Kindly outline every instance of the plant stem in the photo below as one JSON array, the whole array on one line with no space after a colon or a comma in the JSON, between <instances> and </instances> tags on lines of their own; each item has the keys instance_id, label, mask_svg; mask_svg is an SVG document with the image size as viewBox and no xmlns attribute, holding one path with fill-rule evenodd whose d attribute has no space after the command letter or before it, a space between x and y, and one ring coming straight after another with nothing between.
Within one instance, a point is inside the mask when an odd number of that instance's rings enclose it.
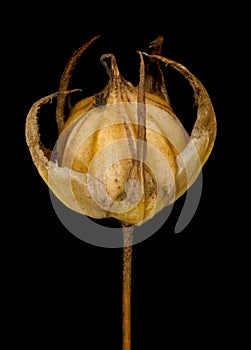
<instances>
[{"instance_id":1,"label":"plant stem","mask_svg":"<svg viewBox=\"0 0 251 350\"><path fill-rule=\"evenodd\" d=\"M132 250L133 230L134 226L129 226L122 222L123 232L123 241L124 245L123 250L123 284L122 307L122 313L123 323L122 327L123 337L123 350L131 350L131 277L132 255Z\"/></svg>"}]
</instances>

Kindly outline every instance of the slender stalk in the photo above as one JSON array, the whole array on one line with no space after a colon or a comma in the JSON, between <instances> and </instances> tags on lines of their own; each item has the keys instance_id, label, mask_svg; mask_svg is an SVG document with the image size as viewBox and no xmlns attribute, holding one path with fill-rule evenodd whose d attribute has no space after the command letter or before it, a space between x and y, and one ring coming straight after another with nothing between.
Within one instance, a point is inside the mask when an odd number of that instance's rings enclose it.
<instances>
[{"instance_id":1,"label":"slender stalk","mask_svg":"<svg viewBox=\"0 0 251 350\"><path fill-rule=\"evenodd\" d=\"M123 251L123 283L122 306L122 319L123 323L122 327L123 341L123 350L131 350L131 279L132 257L132 248L133 230L134 226L129 226L123 223L122 222L123 232L123 240L124 244Z\"/></svg>"}]
</instances>

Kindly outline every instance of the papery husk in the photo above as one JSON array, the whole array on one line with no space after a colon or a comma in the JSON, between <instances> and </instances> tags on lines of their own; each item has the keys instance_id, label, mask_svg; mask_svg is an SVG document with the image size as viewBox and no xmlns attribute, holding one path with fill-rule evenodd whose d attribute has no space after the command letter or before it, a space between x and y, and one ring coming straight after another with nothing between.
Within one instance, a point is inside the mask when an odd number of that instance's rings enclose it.
<instances>
[{"instance_id":1,"label":"papery husk","mask_svg":"<svg viewBox=\"0 0 251 350\"><path fill-rule=\"evenodd\" d=\"M75 211L94 218L114 217L123 222L134 225L140 225L151 218L158 212L181 196L197 178L213 147L216 135L216 118L210 98L203 84L183 65L159 55L146 55L151 62L163 62L178 70L189 82L193 90L197 109L197 117L190 136L186 132L178 118L172 110L163 80L157 86L145 73L145 67L142 53L140 51L140 78L139 85L135 87L121 76L115 58L112 54L103 55L100 60L105 66L110 78L106 87L99 93L78 102L72 109L67 120L64 120L64 109L66 96L73 91L62 91L45 97L34 103L27 117L26 126L26 139L34 163L43 179L54 193L66 206ZM58 98L57 119L60 134L52 154L57 154L56 159L50 159L50 152L41 144L37 115L39 108L54 97ZM64 72L59 89L68 88L70 72L74 69L76 58L84 51L82 48L71 62L70 68ZM97 36L85 45L85 50ZM162 71L158 68L159 75L163 78ZM106 63L110 59L110 66Z\"/></svg>"}]
</instances>

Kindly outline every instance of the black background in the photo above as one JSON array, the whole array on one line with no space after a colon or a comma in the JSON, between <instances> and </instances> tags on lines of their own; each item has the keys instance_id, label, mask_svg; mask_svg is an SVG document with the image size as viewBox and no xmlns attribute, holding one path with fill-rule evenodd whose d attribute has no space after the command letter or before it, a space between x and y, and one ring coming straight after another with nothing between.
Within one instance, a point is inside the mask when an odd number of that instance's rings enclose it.
<instances>
[{"instance_id":1,"label":"black background","mask_svg":"<svg viewBox=\"0 0 251 350\"><path fill-rule=\"evenodd\" d=\"M203 348L207 345L222 344L235 341L240 297L237 292L242 284L239 236L233 224L236 214L235 188L229 178L234 177L233 159L231 145L235 112L232 104L234 93L231 83L236 73L230 71L233 48L240 45L231 21L230 8L220 10L215 6L204 4L199 8L188 5L176 9L164 8L159 4L136 12L135 7L118 4L114 8L110 4L94 5L91 9L71 4L54 11L49 4L28 9L20 8L20 17L15 23L15 29L6 41L10 66L8 84L11 112L6 119L8 128L15 128L15 149L9 148L16 165L12 170L11 179L15 181L14 192L8 205L11 247L5 260L7 280L8 309L6 324L16 335L9 338L9 343L17 339L19 344L35 349L39 345L58 347L68 344L70 349L121 349L121 337L122 250L97 247L79 240L63 226L53 209L47 188L32 162L25 140L25 120L30 107L37 99L57 91L60 77L67 61L73 51L97 34L102 35L88 50L77 66L72 88L83 88L83 97L102 90L107 81L107 75L99 60L102 53L115 53L121 73L135 84L138 80L139 59L136 50L147 51L149 43L159 35L164 35L163 55L183 64L202 81L210 96L215 109L218 125L216 142L211 154L203 169L203 190L199 206L189 225L180 234L174 234L174 228L182 208L185 196L177 201L167 222L152 237L133 247L132 310L132 349L176 349L182 344ZM191 91L182 78L170 71L170 93L175 109L189 130L192 124L189 118L195 118ZM44 142L50 144L54 133L51 110L44 117ZM46 123L52 128L46 132Z\"/></svg>"}]
</instances>

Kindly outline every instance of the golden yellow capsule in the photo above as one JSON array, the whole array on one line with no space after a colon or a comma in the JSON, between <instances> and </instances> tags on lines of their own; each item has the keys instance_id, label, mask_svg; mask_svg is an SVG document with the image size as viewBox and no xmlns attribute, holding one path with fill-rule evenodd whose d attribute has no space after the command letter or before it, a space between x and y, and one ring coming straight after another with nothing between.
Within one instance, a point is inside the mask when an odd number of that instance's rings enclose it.
<instances>
[{"instance_id":1,"label":"golden yellow capsule","mask_svg":"<svg viewBox=\"0 0 251 350\"><path fill-rule=\"evenodd\" d=\"M184 66L161 55L163 37L158 37L151 45L151 55L139 52L140 64L139 84L135 87L123 77L118 68L114 54L102 54L101 61L107 70L109 81L103 90L78 102L66 117L64 110L67 96L73 91L69 91L69 81L78 58L97 37L96 36L74 53L70 59L62 76L59 91L54 94L42 98L31 107L26 122L26 138L32 158L40 174L55 195L67 206L75 211L94 218L105 218L112 217L131 225L140 225L182 195L197 178L213 147L216 135L216 120L214 110L208 94L201 82ZM162 71L160 67L161 62L178 70L189 82L194 92L194 96L197 107L197 118L189 136L171 107ZM37 118L38 108L55 97L57 98L56 116L59 134L54 150L46 150L41 143Z\"/></svg>"}]
</instances>

